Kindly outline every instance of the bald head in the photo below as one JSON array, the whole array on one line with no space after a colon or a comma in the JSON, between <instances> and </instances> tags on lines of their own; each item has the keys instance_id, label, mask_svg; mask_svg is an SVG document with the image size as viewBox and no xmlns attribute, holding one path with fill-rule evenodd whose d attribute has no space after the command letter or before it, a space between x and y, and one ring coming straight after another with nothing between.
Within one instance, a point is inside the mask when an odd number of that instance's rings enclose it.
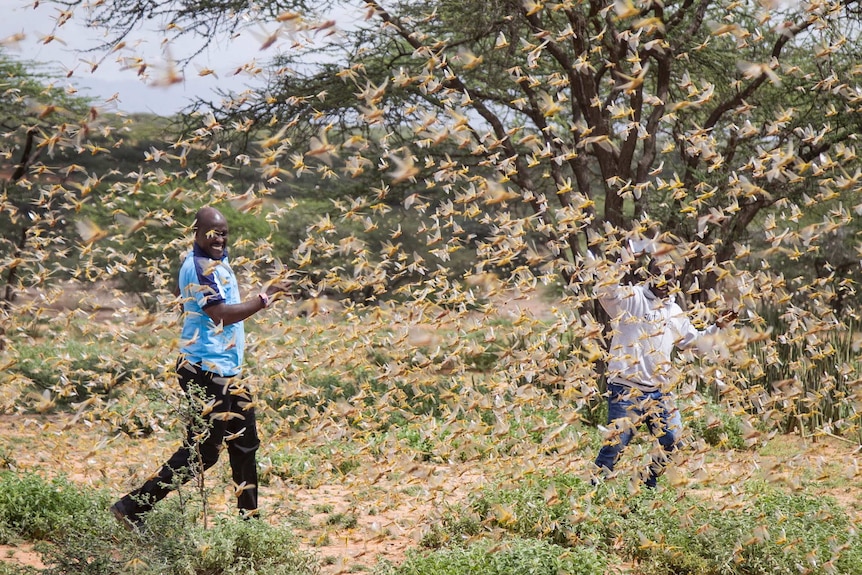
<instances>
[{"instance_id":1,"label":"bald head","mask_svg":"<svg viewBox=\"0 0 862 575\"><path fill-rule=\"evenodd\" d=\"M212 207L203 207L196 213L194 223L194 228L196 231L202 227L208 227L220 222L226 223L226 219L220 211Z\"/></svg>"}]
</instances>

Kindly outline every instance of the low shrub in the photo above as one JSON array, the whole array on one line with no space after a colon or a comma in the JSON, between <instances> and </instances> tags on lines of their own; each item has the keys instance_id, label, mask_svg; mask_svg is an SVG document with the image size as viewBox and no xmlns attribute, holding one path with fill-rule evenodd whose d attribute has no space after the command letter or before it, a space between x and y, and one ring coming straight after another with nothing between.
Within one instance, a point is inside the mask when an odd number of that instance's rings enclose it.
<instances>
[{"instance_id":1,"label":"low shrub","mask_svg":"<svg viewBox=\"0 0 862 575\"><path fill-rule=\"evenodd\" d=\"M55 408L67 407L71 403L80 402L91 397L111 397L114 390L130 380L159 376L158 366L148 366L140 358L119 356L105 349L75 341L71 341L60 347L53 340L43 344L21 347L18 351L18 360L8 371L21 376L30 382L34 391L34 397L50 395L52 402L41 406L30 406L39 411L46 412L45 405Z\"/></svg>"},{"instance_id":2,"label":"low shrub","mask_svg":"<svg viewBox=\"0 0 862 575\"><path fill-rule=\"evenodd\" d=\"M428 549L435 549L463 545L482 532L483 527L479 517L468 510L460 507L454 507L442 516L441 523L432 525L428 532L424 534L420 542L421 546Z\"/></svg>"},{"instance_id":3,"label":"low shrub","mask_svg":"<svg viewBox=\"0 0 862 575\"><path fill-rule=\"evenodd\" d=\"M567 548L542 540L517 538L502 541L488 540L476 541L466 546L442 549L426 553L409 553L405 561L399 566L383 563L375 571L375 575L462 575L470 573L485 575L592 575L604 573L607 568L607 559L593 550L580 548L575 549Z\"/></svg>"},{"instance_id":4,"label":"low shrub","mask_svg":"<svg viewBox=\"0 0 862 575\"><path fill-rule=\"evenodd\" d=\"M18 564L13 562L5 562L0 559L0 575L38 575L42 572L36 568L31 566Z\"/></svg>"},{"instance_id":5,"label":"low shrub","mask_svg":"<svg viewBox=\"0 0 862 575\"><path fill-rule=\"evenodd\" d=\"M559 545L572 546L584 545L601 546L608 542L607 525L618 518L618 513L614 509L621 504L609 504L601 500L594 500L591 484L571 475L529 477L513 489L503 489L499 486L487 487L469 502L469 511L479 516L487 526L501 528L521 537L538 537Z\"/></svg>"},{"instance_id":6,"label":"low shrub","mask_svg":"<svg viewBox=\"0 0 862 575\"><path fill-rule=\"evenodd\" d=\"M54 539L62 532L79 528L97 526L103 527L110 519L105 511L109 504L108 495L90 490L83 490L63 478L45 479L33 473L19 474L4 470L0 475L0 534L7 538L15 536L30 540Z\"/></svg>"},{"instance_id":7,"label":"low shrub","mask_svg":"<svg viewBox=\"0 0 862 575\"><path fill-rule=\"evenodd\" d=\"M706 405L701 416L685 421L685 425L689 427L694 437L703 439L706 444L715 447L738 450L744 449L746 445L742 430L742 424L740 419L719 406L710 403Z\"/></svg>"},{"instance_id":8,"label":"low shrub","mask_svg":"<svg viewBox=\"0 0 862 575\"><path fill-rule=\"evenodd\" d=\"M313 575L319 572L319 563L313 554L299 550L292 532L286 527L272 526L264 521L222 517L211 529L196 528L189 534L186 559L172 569L172 573L205 573L209 575Z\"/></svg>"},{"instance_id":9,"label":"low shrub","mask_svg":"<svg viewBox=\"0 0 862 575\"><path fill-rule=\"evenodd\" d=\"M49 567L45 575L119 575L129 573L140 575L315 575L319 572L319 562L313 554L299 550L292 533L285 527L272 526L263 521L220 516L209 529L193 522L188 510L179 509L174 505L162 505L147 516L146 526L141 533L130 533L117 526L106 531L86 530L69 530L49 545L41 546L45 562Z\"/></svg>"},{"instance_id":10,"label":"low shrub","mask_svg":"<svg viewBox=\"0 0 862 575\"><path fill-rule=\"evenodd\" d=\"M199 511L194 505L184 504L174 497L147 515L145 528L139 533L132 533L121 527L108 510L110 499L106 494L79 487L62 478L48 480L31 473L17 475L9 471L0 473L0 542L9 543L16 539L34 540L46 566L45 575L116 575L128 573L143 575L255 575L315 575L319 570L319 563L313 555L299 550L293 534L287 527L272 526L262 520L243 520L235 516L217 517L210 529L195 521ZM25 571L7 571L1 573L30 573Z\"/></svg>"},{"instance_id":11,"label":"low shrub","mask_svg":"<svg viewBox=\"0 0 862 575\"><path fill-rule=\"evenodd\" d=\"M788 494L766 488L730 504L725 500L720 504L729 508L697 502L687 497L641 507L622 522L618 540L624 542L622 553L638 561L639 571L645 575L671 575L722 573L744 575L793 575L803 572L815 574L840 573L844 575L862 575L862 541L850 518L831 497Z\"/></svg>"},{"instance_id":12,"label":"low shrub","mask_svg":"<svg viewBox=\"0 0 862 575\"><path fill-rule=\"evenodd\" d=\"M314 488L320 485L326 478L328 473L336 473L343 476L348 475L360 466L359 458L342 444L334 443L300 449L288 450L273 450L267 455L259 459L259 480L262 485L268 485L276 478L307 487Z\"/></svg>"}]
</instances>

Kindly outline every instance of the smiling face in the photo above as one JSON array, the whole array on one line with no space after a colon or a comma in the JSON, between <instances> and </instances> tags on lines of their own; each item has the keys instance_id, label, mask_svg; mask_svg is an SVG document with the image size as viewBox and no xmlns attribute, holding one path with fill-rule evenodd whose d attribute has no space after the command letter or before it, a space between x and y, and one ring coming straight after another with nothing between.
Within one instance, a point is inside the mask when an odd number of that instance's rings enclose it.
<instances>
[{"instance_id":1,"label":"smiling face","mask_svg":"<svg viewBox=\"0 0 862 575\"><path fill-rule=\"evenodd\" d=\"M228 233L228 225L226 219L219 211L212 208L203 208L198 213L196 218L195 235L195 243L210 257L214 259L220 259L224 257L226 253Z\"/></svg>"}]
</instances>

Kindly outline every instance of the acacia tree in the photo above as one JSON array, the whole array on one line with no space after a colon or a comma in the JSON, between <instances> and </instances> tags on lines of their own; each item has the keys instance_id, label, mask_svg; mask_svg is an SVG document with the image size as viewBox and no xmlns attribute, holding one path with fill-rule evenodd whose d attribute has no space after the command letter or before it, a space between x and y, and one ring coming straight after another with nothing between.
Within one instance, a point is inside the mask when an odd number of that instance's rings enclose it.
<instances>
[{"instance_id":1,"label":"acacia tree","mask_svg":"<svg viewBox=\"0 0 862 575\"><path fill-rule=\"evenodd\" d=\"M338 76L359 89L360 103L335 97L332 104L314 102L314 93L341 93L330 68L300 80L277 78L268 88L270 107L250 107L255 116L297 117L304 105L321 122L329 122L351 134L376 119L410 150L435 149L432 143L454 140L473 160L458 159L460 164L490 165L533 210L539 228L545 228L554 255L568 251L573 259L593 237L603 235L607 227L631 230L643 214L650 213L664 230L703 247L689 261L702 268L704 258L725 261L761 211L777 202L799 200L804 192L817 197L819 181L804 178L814 163L831 166L830 149L843 155L858 129L858 101L856 96L858 9L854 3L812 3L771 11L758 4L710 2L640 3L496 1L424 4L367 2L370 20L383 20L383 35L370 30L352 35L347 64ZM303 54L286 59L297 71ZM822 199L834 193L828 184Z\"/></svg>"},{"instance_id":2,"label":"acacia tree","mask_svg":"<svg viewBox=\"0 0 862 575\"><path fill-rule=\"evenodd\" d=\"M65 194L52 193L37 186L37 181L64 182L81 167L71 162L57 162L67 148L85 149L90 143L90 130L95 112L89 105L89 101L54 85L57 78L35 63L13 60L0 50L0 127L2 131L0 163L0 251L3 289L1 309L6 312L15 292L14 288L22 268L29 269L29 281L39 282L38 278L47 271L43 265L41 275L38 269L47 243L51 243L51 230L57 231L65 225L58 216L67 210L61 207L68 199Z\"/></svg>"},{"instance_id":3,"label":"acacia tree","mask_svg":"<svg viewBox=\"0 0 862 575\"><path fill-rule=\"evenodd\" d=\"M476 189L480 214L527 209L528 234L537 234L565 279L571 279L588 244L601 251L602 237L643 231L645 221L694 248L685 255L690 269L709 270L730 258L762 211L777 204L800 207L805 196L815 203L855 189L855 181L835 187L834 171L855 161L852 139L859 130L857 83L859 4L854 1L776 5L753 2L682 1L676 2L538 2L515 0L448 2L331 2L317 5L317 21L304 1L152 3L116 1L100 3L86 16L115 32L106 45L114 45L144 19L162 18L171 34L199 34L203 44L220 32L236 32L245 21L267 25L263 48L284 40L289 47L258 71L263 80L259 90L208 104L220 129L234 123L242 129L209 130L254 145L256 133L261 174L268 180L313 169L325 177L363 177L406 189L400 199L410 196L416 182L443 219L472 214L470 195ZM506 249L489 251L490 265L523 260L526 242L503 242ZM340 10L356 16L339 34L319 40L334 24L325 17ZM444 206L459 198L457 214ZM823 226L848 219L845 212ZM707 273L701 281L711 285L714 275Z\"/></svg>"}]
</instances>

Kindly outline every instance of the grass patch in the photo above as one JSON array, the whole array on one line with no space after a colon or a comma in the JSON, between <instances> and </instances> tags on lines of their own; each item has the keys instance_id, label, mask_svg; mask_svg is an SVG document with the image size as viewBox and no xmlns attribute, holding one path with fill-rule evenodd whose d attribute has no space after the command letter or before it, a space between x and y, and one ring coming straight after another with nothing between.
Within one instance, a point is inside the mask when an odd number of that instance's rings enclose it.
<instances>
[{"instance_id":1,"label":"grass patch","mask_svg":"<svg viewBox=\"0 0 862 575\"><path fill-rule=\"evenodd\" d=\"M266 456L259 458L259 479L262 485L268 485L276 478L307 487L313 488L319 486L329 474L336 474L342 476L346 476L358 469L361 464L359 457L349 449L349 444L343 443L330 443L322 445L301 449L290 448L272 451Z\"/></svg>"},{"instance_id":2,"label":"grass patch","mask_svg":"<svg viewBox=\"0 0 862 575\"><path fill-rule=\"evenodd\" d=\"M62 478L47 480L37 475L2 472L0 476L0 536L5 544L19 538L38 542L37 547L47 567L46 575L108 575L124 573L147 575L234 575L245 574L278 575L314 575L320 568L315 556L299 550L292 532L286 527L274 527L263 521L219 516L208 529L196 522L194 506L183 506L175 497L147 515L146 526L142 533L130 533L118 524L108 510L110 500L106 494L78 487Z\"/></svg>"},{"instance_id":3,"label":"grass patch","mask_svg":"<svg viewBox=\"0 0 862 575\"><path fill-rule=\"evenodd\" d=\"M313 554L299 550L292 532L286 527L272 526L263 521L221 516L207 530L198 524L191 523L172 509L160 509L148 515L147 528L142 535L126 533L100 534L89 531L72 531L44 551L50 575L105 575L117 573L134 573L142 575L314 575L319 572L319 562Z\"/></svg>"},{"instance_id":4,"label":"grass patch","mask_svg":"<svg viewBox=\"0 0 862 575\"><path fill-rule=\"evenodd\" d=\"M668 490L644 490L634 496L605 485L594 487L572 476L531 476L512 488L499 485L486 488L463 507L450 510L422 539L423 547L448 551L441 556L460 562L463 558L451 549L468 545L485 534L501 532L518 539L535 540L577 552L588 551L598 557L615 557L636 564L639 575L737 575L798 574L802 570L809 573L862 575L862 540L850 516L830 497L790 494L754 483L745 494L708 503Z\"/></svg>"},{"instance_id":5,"label":"grass patch","mask_svg":"<svg viewBox=\"0 0 862 575\"><path fill-rule=\"evenodd\" d=\"M109 517L105 511L110 503L107 494L89 490L83 490L64 478L45 479L33 473L19 474L4 470L0 475L0 542L8 543L16 538L31 540L50 540L69 530L97 527L105 527L110 524Z\"/></svg>"},{"instance_id":6,"label":"grass patch","mask_svg":"<svg viewBox=\"0 0 862 575\"><path fill-rule=\"evenodd\" d=\"M503 529L521 537L538 537L563 546L589 546L600 545L607 541L607 524L619 517L614 509L619 507L618 502L597 502L593 500L594 490L590 484L577 477L566 474L554 476L535 475L523 480L514 488L504 488L500 486L487 487L469 502L469 512L479 517L485 526Z\"/></svg>"},{"instance_id":7,"label":"grass patch","mask_svg":"<svg viewBox=\"0 0 862 575\"><path fill-rule=\"evenodd\" d=\"M112 398L116 389L130 381L156 378L160 377L158 361L147 361L134 355L118 353L113 347L114 341L102 346L79 340L72 339L60 345L54 340L17 347L16 361L8 368L9 374L23 378L29 383L33 392L29 406L33 411L46 412L94 397Z\"/></svg>"},{"instance_id":8,"label":"grass patch","mask_svg":"<svg viewBox=\"0 0 862 575\"><path fill-rule=\"evenodd\" d=\"M423 553L410 553L401 565L382 564L374 571L375 575L459 575L470 574L493 575L593 575L605 572L608 563L605 557L587 549L569 549L542 540L513 538L501 541L481 540L462 547L447 548Z\"/></svg>"},{"instance_id":9,"label":"grass patch","mask_svg":"<svg viewBox=\"0 0 862 575\"><path fill-rule=\"evenodd\" d=\"M0 559L0 575L37 575L43 572L33 567L25 565L21 565L13 562L6 563Z\"/></svg>"},{"instance_id":10,"label":"grass patch","mask_svg":"<svg viewBox=\"0 0 862 575\"><path fill-rule=\"evenodd\" d=\"M752 491L734 501L723 500L720 504L710 505L684 497L659 499L638 507L621 522L617 540L625 542L622 552L626 558L638 561L640 572L646 575L721 573L744 575L794 575L801 572L855 575L862 573L862 542L849 517L831 498L785 493L769 488Z\"/></svg>"}]
</instances>

